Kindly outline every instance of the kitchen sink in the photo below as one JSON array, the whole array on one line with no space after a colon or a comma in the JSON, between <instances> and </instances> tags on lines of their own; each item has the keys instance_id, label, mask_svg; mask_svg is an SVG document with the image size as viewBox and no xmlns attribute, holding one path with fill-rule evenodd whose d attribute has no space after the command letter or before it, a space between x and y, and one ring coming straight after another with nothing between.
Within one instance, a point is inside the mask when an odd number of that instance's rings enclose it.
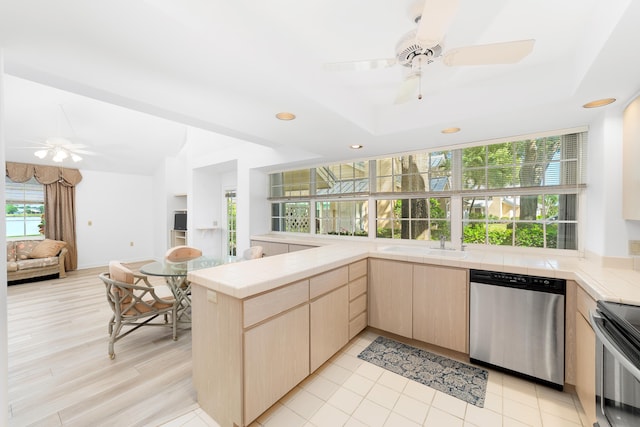
<instances>
[{"instance_id":1,"label":"kitchen sink","mask_svg":"<svg viewBox=\"0 0 640 427\"><path fill-rule=\"evenodd\" d=\"M448 258L466 258L467 253L459 250L451 249L426 248L406 246L391 246L380 249L385 252L398 253L402 253L410 255L421 256L447 257Z\"/></svg>"}]
</instances>

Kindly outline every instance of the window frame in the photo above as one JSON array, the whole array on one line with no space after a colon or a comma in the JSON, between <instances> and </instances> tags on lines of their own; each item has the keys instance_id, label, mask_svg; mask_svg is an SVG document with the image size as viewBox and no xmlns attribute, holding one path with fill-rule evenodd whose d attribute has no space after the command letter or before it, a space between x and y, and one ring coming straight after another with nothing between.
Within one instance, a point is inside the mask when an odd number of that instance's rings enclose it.
<instances>
[{"instance_id":1,"label":"window frame","mask_svg":"<svg viewBox=\"0 0 640 427\"><path fill-rule=\"evenodd\" d=\"M32 218L34 215L27 215L27 205L42 205L42 211L38 223L42 223L46 210L46 202L44 185L40 183L33 177L27 181L21 183L12 181L9 177L5 177L5 223L6 227L5 238L7 241L28 240L43 240L45 237L43 233L33 234L26 234L27 230L27 218ZM23 231L23 235L8 235L10 228L8 222L7 205L23 205L23 213L21 222ZM27 195L35 192L41 194L42 200L38 198L29 198ZM13 197L12 194L17 194L19 191L22 195L22 198ZM38 187L38 191L29 191L29 187Z\"/></svg>"},{"instance_id":2,"label":"window frame","mask_svg":"<svg viewBox=\"0 0 640 427\"><path fill-rule=\"evenodd\" d=\"M268 201L272 203L295 202L308 202L310 208L309 231L303 233L317 236L328 237L316 231L316 203L324 202L367 199L369 212L368 227L368 238L377 241L392 240L391 238L377 237L378 215L377 211L378 201L383 200L449 198L449 209L450 239L446 242L468 245L463 241L465 221L463 214L463 199L474 195L478 197L510 196L510 197L575 194L575 219L558 221L556 223L572 224L575 228L575 249L559 249L549 248L545 241L544 248L521 246L516 246L512 238L513 245L499 247L519 250L524 249L551 251L556 251L560 254L583 251L582 245L585 189L586 185L586 152L589 134L585 128L562 131L541 133L525 137L507 138L449 148L444 147L416 152L395 154L369 160L369 193L325 194L315 194L315 168L310 168L312 177L309 194L301 197L273 197L270 187ZM552 137L560 137L563 149L559 158L546 158L546 165L567 163L566 152L576 157L569 158L573 165L568 169L570 183L557 182L553 186L545 182L537 186L463 189L463 150L476 147L485 147L485 153L491 145L507 143L514 144L528 140L535 140ZM388 191L379 191L379 178L395 180L406 175L393 169L393 163L406 157L416 155L426 156L430 159L435 155L450 153L449 159L445 175L450 177L449 188L443 191L432 191L430 181L432 176L439 175L443 171L433 168L430 160L428 170L419 172L422 177L428 179L425 191L396 191L395 185ZM513 169L519 165L514 149L514 159L507 165L486 163L478 168L488 170L495 169L505 166ZM380 161L392 161L391 174L378 175L377 166ZM568 172L558 165L558 181ZM472 244L477 247L495 248L496 245L484 244ZM516 221L512 218L513 223L540 222L540 220L525 221L521 220ZM563 137L573 137L577 138L565 143ZM575 143L576 153L572 152L571 144ZM355 236L337 236L332 237L350 238ZM402 239L406 243L414 239Z\"/></svg>"}]
</instances>

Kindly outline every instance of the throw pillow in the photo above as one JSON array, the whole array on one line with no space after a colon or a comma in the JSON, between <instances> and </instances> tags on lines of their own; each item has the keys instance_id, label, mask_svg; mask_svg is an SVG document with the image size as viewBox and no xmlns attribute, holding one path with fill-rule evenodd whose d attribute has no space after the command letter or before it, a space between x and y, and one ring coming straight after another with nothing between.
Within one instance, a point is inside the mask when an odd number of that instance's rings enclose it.
<instances>
[{"instance_id":1,"label":"throw pillow","mask_svg":"<svg viewBox=\"0 0 640 427\"><path fill-rule=\"evenodd\" d=\"M63 247L66 246L66 242L48 239L45 239L35 246L29 255L30 258L44 258L56 256Z\"/></svg>"}]
</instances>

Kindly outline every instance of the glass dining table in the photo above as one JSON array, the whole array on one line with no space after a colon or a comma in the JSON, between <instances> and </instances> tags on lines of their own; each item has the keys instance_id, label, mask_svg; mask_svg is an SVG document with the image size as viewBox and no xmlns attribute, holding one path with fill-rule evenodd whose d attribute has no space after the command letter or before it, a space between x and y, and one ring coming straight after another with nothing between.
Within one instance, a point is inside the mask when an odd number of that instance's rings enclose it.
<instances>
[{"instance_id":1,"label":"glass dining table","mask_svg":"<svg viewBox=\"0 0 640 427\"><path fill-rule=\"evenodd\" d=\"M222 258L217 258L202 256L191 260L176 262L166 260L153 262L144 265L138 270L143 274L151 276L162 276L173 294L177 302L177 321L182 324L191 323L191 284L187 279L187 274L192 271L216 266L236 261L234 257Z\"/></svg>"}]
</instances>

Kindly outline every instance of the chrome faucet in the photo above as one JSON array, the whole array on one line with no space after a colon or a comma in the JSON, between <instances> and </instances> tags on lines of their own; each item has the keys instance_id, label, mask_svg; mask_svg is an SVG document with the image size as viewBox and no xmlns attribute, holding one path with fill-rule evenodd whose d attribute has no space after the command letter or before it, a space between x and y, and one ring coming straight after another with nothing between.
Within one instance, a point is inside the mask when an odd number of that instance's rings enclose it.
<instances>
[{"instance_id":1,"label":"chrome faucet","mask_svg":"<svg viewBox=\"0 0 640 427\"><path fill-rule=\"evenodd\" d=\"M440 237L440 249L445 249L445 237L446 236L442 235Z\"/></svg>"},{"instance_id":2,"label":"chrome faucet","mask_svg":"<svg viewBox=\"0 0 640 427\"><path fill-rule=\"evenodd\" d=\"M461 237L460 239L461 241L460 250L463 251L465 250L466 245L464 245L464 237Z\"/></svg>"}]
</instances>

